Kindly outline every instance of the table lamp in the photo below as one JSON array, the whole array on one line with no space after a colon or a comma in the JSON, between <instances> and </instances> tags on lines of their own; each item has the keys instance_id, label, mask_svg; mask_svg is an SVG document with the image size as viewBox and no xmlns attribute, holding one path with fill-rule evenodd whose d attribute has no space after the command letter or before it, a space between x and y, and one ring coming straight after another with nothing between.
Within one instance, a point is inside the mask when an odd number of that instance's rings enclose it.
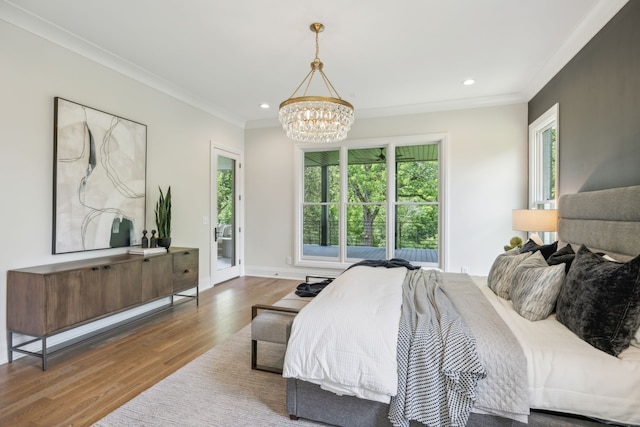
<instances>
[{"instance_id":1,"label":"table lamp","mask_svg":"<svg viewBox=\"0 0 640 427\"><path fill-rule=\"evenodd\" d=\"M557 229L557 209L514 209L512 212L512 226L513 230L529 232L529 238L539 245L544 244L536 232L555 232Z\"/></svg>"}]
</instances>

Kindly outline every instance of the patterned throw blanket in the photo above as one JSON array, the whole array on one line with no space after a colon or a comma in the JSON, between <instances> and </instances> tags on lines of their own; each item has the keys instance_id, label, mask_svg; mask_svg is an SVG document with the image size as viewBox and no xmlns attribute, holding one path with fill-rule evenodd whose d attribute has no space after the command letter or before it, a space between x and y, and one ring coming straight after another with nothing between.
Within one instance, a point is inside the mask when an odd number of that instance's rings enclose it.
<instances>
[{"instance_id":1,"label":"patterned throw blanket","mask_svg":"<svg viewBox=\"0 0 640 427\"><path fill-rule=\"evenodd\" d=\"M403 304L398 341L398 392L391 402L389 418L395 426L408 426L411 419L430 426L461 426L466 424L470 412L495 415L526 423L529 415L526 360L522 349L510 330L468 275L425 270L408 271L403 286Z\"/></svg>"},{"instance_id":2,"label":"patterned throw blanket","mask_svg":"<svg viewBox=\"0 0 640 427\"><path fill-rule=\"evenodd\" d=\"M478 380L484 378L486 374L476 351L475 340L441 289L441 274L433 270L408 270L403 286L403 306L398 339L398 393L392 399L388 417L394 426L408 427L412 419L429 426L465 426L476 397L475 389Z\"/></svg>"}]
</instances>

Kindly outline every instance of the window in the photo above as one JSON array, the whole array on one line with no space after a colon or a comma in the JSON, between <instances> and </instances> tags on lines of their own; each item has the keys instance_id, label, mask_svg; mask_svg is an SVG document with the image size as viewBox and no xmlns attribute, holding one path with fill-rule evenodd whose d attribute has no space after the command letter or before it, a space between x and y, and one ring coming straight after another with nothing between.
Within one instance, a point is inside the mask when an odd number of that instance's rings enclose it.
<instances>
[{"instance_id":1,"label":"window","mask_svg":"<svg viewBox=\"0 0 640 427\"><path fill-rule=\"evenodd\" d=\"M410 142L405 140L376 145L374 141L359 146L351 142L348 146L321 151L315 146L301 147L300 155L302 159L299 212L300 219L297 262L308 265L333 264L350 264L362 259L386 259L397 257L422 265L440 266L441 240L441 162L442 136L426 143L424 136L421 141Z\"/></svg>"},{"instance_id":2,"label":"window","mask_svg":"<svg viewBox=\"0 0 640 427\"><path fill-rule=\"evenodd\" d=\"M354 259L386 259L386 245L387 193L387 171L386 148L382 147L378 149L367 148L348 150L346 221L347 258Z\"/></svg>"},{"instance_id":3,"label":"window","mask_svg":"<svg viewBox=\"0 0 640 427\"><path fill-rule=\"evenodd\" d=\"M558 104L556 104L532 123L529 128L529 208L540 209L555 209L557 196L558 158ZM542 233L541 237L545 244L555 240L555 233Z\"/></svg>"},{"instance_id":4,"label":"window","mask_svg":"<svg viewBox=\"0 0 640 427\"><path fill-rule=\"evenodd\" d=\"M395 182L396 190L395 217L395 256L414 261L438 264L439 230L440 205L439 200L439 178L440 170L439 166L440 148L438 144L430 144L411 147L409 151L406 147L396 147L396 154Z\"/></svg>"},{"instance_id":5,"label":"window","mask_svg":"<svg viewBox=\"0 0 640 427\"><path fill-rule=\"evenodd\" d=\"M312 151L304 153L304 163L302 217L303 256L313 256L337 258L339 253L339 212L340 186L339 151Z\"/></svg>"},{"instance_id":6,"label":"window","mask_svg":"<svg viewBox=\"0 0 640 427\"><path fill-rule=\"evenodd\" d=\"M555 208L557 181L558 133L557 128L558 118L558 103L551 108L529 126L529 208L538 208L542 207Z\"/></svg>"}]
</instances>

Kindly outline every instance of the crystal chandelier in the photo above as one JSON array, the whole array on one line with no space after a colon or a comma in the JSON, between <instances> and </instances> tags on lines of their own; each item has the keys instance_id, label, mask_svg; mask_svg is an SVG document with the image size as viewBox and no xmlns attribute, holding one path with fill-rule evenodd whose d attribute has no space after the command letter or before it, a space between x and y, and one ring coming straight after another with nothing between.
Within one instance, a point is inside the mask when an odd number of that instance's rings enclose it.
<instances>
[{"instance_id":1,"label":"crystal chandelier","mask_svg":"<svg viewBox=\"0 0 640 427\"><path fill-rule=\"evenodd\" d=\"M324 30L324 24L315 23L310 26L311 31L315 32L316 48L315 58L311 65L311 70L289 98L281 103L279 109L279 119L288 137L299 142L326 143L338 142L344 140L354 121L354 108L350 103L342 99L328 79L323 71L323 64L319 58L318 34ZM316 72L319 73L329 93L329 96L307 96L307 91ZM303 95L296 98L296 93L307 82Z\"/></svg>"}]
</instances>

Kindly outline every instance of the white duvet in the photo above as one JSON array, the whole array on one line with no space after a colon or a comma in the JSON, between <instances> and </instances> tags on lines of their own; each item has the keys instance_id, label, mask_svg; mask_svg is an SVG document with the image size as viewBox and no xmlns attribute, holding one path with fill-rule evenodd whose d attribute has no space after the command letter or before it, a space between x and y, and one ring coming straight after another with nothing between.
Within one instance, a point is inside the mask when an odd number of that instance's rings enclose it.
<instances>
[{"instance_id":1,"label":"white duvet","mask_svg":"<svg viewBox=\"0 0 640 427\"><path fill-rule=\"evenodd\" d=\"M349 395L385 403L397 392L397 341L402 298L402 283L407 272L407 268L361 267L356 266L341 274L295 317L284 361L283 377L296 378L320 385L322 389L341 395Z\"/></svg>"},{"instance_id":2,"label":"white duvet","mask_svg":"<svg viewBox=\"0 0 640 427\"><path fill-rule=\"evenodd\" d=\"M640 424L640 348L631 346L617 358L596 349L581 339L555 319L555 314L544 320L531 322L518 315L514 310L511 302L498 297L486 286L486 277L472 277L481 290L513 332L522 347L527 359L530 407L534 409L543 409L595 417L626 424Z\"/></svg>"}]
</instances>

